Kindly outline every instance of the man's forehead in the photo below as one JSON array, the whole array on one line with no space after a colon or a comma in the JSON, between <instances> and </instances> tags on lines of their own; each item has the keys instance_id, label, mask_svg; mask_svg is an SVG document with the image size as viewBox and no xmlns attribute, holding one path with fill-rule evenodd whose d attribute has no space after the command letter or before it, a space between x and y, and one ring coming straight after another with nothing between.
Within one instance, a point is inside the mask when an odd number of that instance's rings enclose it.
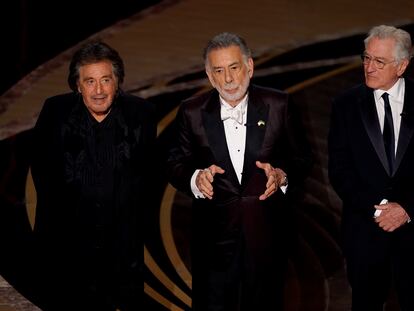
<instances>
[{"instance_id":1,"label":"man's forehead","mask_svg":"<svg viewBox=\"0 0 414 311\"><path fill-rule=\"evenodd\" d=\"M243 56L240 47L231 45L233 46L231 46L222 48L218 48L210 51L208 55L208 59L210 63L212 66L216 66L229 65L233 63L238 63L242 61Z\"/></svg>"},{"instance_id":2,"label":"man's forehead","mask_svg":"<svg viewBox=\"0 0 414 311\"><path fill-rule=\"evenodd\" d=\"M113 71L112 64L109 62L107 62L103 61L105 62L100 62L85 64L79 67L79 73L81 76L88 75L111 75Z\"/></svg>"},{"instance_id":3,"label":"man's forehead","mask_svg":"<svg viewBox=\"0 0 414 311\"><path fill-rule=\"evenodd\" d=\"M366 52L367 52L374 55L370 56L382 57L390 55L392 55L394 51L395 45L395 40L392 38L381 38L375 37L370 40L366 46Z\"/></svg>"}]
</instances>

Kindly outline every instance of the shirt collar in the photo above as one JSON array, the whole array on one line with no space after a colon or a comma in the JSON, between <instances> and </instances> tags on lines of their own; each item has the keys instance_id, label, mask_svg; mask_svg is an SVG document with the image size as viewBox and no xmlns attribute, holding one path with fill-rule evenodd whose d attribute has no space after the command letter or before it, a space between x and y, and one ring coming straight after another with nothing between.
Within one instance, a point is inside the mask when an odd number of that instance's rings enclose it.
<instances>
[{"instance_id":1,"label":"shirt collar","mask_svg":"<svg viewBox=\"0 0 414 311\"><path fill-rule=\"evenodd\" d=\"M388 90L377 89L375 90L374 91L375 100L378 102L383 94L386 92L388 93L390 97L396 99L394 100L403 101L403 97L405 85L405 81L404 78L399 78L395 84Z\"/></svg>"},{"instance_id":2,"label":"shirt collar","mask_svg":"<svg viewBox=\"0 0 414 311\"><path fill-rule=\"evenodd\" d=\"M230 109L240 109L240 111L246 111L248 100L248 94L246 94L242 100L241 100L237 106L233 107L228 103L220 96L220 98L221 108Z\"/></svg>"}]
</instances>

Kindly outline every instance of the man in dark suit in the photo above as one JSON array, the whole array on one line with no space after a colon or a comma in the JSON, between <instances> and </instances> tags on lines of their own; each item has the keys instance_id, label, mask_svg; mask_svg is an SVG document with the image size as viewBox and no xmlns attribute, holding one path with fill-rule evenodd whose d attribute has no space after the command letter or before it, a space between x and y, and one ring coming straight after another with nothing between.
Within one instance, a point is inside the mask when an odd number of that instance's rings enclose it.
<instances>
[{"instance_id":1,"label":"man in dark suit","mask_svg":"<svg viewBox=\"0 0 414 311\"><path fill-rule=\"evenodd\" d=\"M243 39L236 34L222 33L213 38L205 49L204 56L206 72L214 90L187 100L181 104L176 120L178 142L171 151L169 159L170 181L177 188L194 197L193 212L192 261L193 289L193 310L282 310L283 278L287 264L285 247L289 240L290 212L287 208L287 199L291 191L307 172L310 166L310 156L298 118L288 100L287 94L277 90L249 85L253 72L253 62L250 51Z\"/></svg>"},{"instance_id":2,"label":"man in dark suit","mask_svg":"<svg viewBox=\"0 0 414 311\"><path fill-rule=\"evenodd\" d=\"M414 282L414 229L410 221L414 214L414 194L412 181L414 174L414 81L402 77L410 61L412 49L410 36L406 31L390 26L381 25L371 29L365 41L365 50L362 56L365 76L365 83L352 88L336 98L333 103L329 138L329 174L331 183L343 202L342 224L344 237L343 248L347 266L348 279L352 288L352 311L382 311L393 280L398 296L401 310L414 310L413 288Z\"/></svg>"},{"instance_id":3,"label":"man in dark suit","mask_svg":"<svg viewBox=\"0 0 414 311\"><path fill-rule=\"evenodd\" d=\"M35 284L33 300L44 310L146 310L142 305L143 283L142 273L143 265L143 208L148 204L149 166L150 153L155 140L156 128L151 105L142 99L125 93L120 89L124 76L124 64L118 53L104 42L92 42L81 47L74 55L70 64L68 82L74 92L47 98L34 129L34 151L32 172L37 194L37 205L34 232L36 244L34 250L38 260L35 268Z\"/></svg>"}]
</instances>

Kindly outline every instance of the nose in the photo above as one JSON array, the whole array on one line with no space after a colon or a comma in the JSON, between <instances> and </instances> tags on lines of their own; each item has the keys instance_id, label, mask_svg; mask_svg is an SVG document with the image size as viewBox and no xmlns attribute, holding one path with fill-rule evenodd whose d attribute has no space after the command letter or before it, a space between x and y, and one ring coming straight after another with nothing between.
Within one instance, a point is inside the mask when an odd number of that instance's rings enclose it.
<instances>
[{"instance_id":1,"label":"nose","mask_svg":"<svg viewBox=\"0 0 414 311\"><path fill-rule=\"evenodd\" d=\"M374 62L372 59L367 62L369 63L364 64L365 71L370 72L372 72L376 70L376 68L374 64Z\"/></svg>"},{"instance_id":2,"label":"nose","mask_svg":"<svg viewBox=\"0 0 414 311\"><path fill-rule=\"evenodd\" d=\"M225 70L225 82L227 83L231 83L233 80L232 74L231 74L230 70Z\"/></svg>"},{"instance_id":3,"label":"nose","mask_svg":"<svg viewBox=\"0 0 414 311\"><path fill-rule=\"evenodd\" d=\"M100 82L99 81L96 85L96 90L97 94L100 94L102 91L102 86Z\"/></svg>"}]
</instances>

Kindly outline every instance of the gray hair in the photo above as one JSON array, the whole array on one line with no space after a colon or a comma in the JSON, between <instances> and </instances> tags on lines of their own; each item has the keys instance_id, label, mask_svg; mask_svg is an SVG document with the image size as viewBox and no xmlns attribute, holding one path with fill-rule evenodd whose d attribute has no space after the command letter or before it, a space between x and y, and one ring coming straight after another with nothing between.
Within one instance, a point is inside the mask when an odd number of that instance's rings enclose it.
<instances>
[{"instance_id":1,"label":"gray hair","mask_svg":"<svg viewBox=\"0 0 414 311\"><path fill-rule=\"evenodd\" d=\"M251 52L246 43L244 39L240 36L236 34L227 32L223 32L213 37L207 44L203 52L203 57L206 67L208 62L208 54L213 50L225 48L232 46L238 46L240 49L244 57L246 62L251 56Z\"/></svg>"},{"instance_id":2,"label":"gray hair","mask_svg":"<svg viewBox=\"0 0 414 311\"><path fill-rule=\"evenodd\" d=\"M374 38L383 39L387 39L389 38L394 39L395 43L394 56L397 62L405 59L410 60L412 56L412 45L411 38L410 34L406 31L392 26L384 25L379 25L381 26L376 26L372 28L369 32L367 37L364 41L365 47L366 47L370 40Z\"/></svg>"}]
</instances>

